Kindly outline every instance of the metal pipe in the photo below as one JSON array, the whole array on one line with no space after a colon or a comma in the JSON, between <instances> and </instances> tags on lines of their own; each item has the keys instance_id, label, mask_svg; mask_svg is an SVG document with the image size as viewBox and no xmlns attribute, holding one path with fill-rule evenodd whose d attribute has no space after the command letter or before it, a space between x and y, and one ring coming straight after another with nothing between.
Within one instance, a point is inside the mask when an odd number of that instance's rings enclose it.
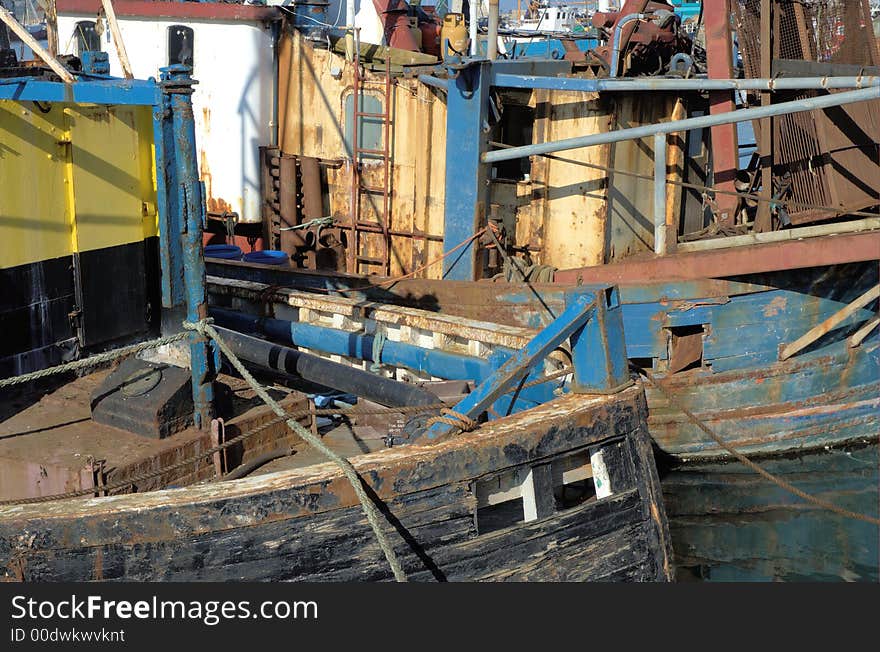
<instances>
[{"instance_id":1,"label":"metal pipe","mask_svg":"<svg viewBox=\"0 0 880 652\"><path fill-rule=\"evenodd\" d=\"M735 123L798 112L820 109L868 100L880 99L880 86L850 91L781 103L769 106L744 109L722 114L704 116L613 131L488 152L481 156L482 163L493 163L536 155L649 137L659 133L670 133L711 127L717 125Z\"/></svg>"},{"instance_id":2,"label":"metal pipe","mask_svg":"<svg viewBox=\"0 0 880 652\"><path fill-rule=\"evenodd\" d=\"M528 76L505 73L498 73L493 76L493 85L498 87L596 92L615 92L666 91L673 92L727 90L761 90L765 91L855 89L880 86L880 76L849 76L731 79L703 79L639 78L595 79L575 77Z\"/></svg>"},{"instance_id":3,"label":"metal pipe","mask_svg":"<svg viewBox=\"0 0 880 652\"><path fill-rule=\"evenodd\" d=\"M396 407L416 405L431 405L438 402L437 396L422 388L388 378L360 369L328 360L271 342L220 327L216 327L221 336L236 356L252 364L298 379L358 396L387 407Z\"/></svg>"},{"instance_id":4,"label":"metal pipe","mask_svg":"<svg viewBox=\"0 0 880 652\"><path fill-rule=\"evenodd\" d=\"M619 19L615 26L612 43L612 56L609 75L611 77L617 77L619 67L620 47L620 43L622 36L622 27L631 22L637 20L645 19L646 15L642 13L633 13L625 16Z\"/></svg>"},{"instance_id":5,"label":"metal pipe","mask_svg":"<svg viewBox=\"0 0 880 652\"><path fill-rule=\"evenodd\" d=\"M171 113L173 151L165 154L173 156L176 175L176 187L170 190L178 194L177 208L182 214L180 218L184 233L178 236L182 241L183 278L186 296L186 315L189 322L197 322L208 317L208 308L203 243L203 229L205 205L198 173L194 119L191 100L194 81L190 76L191 68L181 65L174 65L160 69L162 91L169 96ZM190 340L190 362L194 408L194 420L196 428L208 428L213 414L213 381L215 373L213 366L213 347L205 336L193 331Z\"/></svg>"},{"instance_id":6,"label":"metal pipe","mask_svg":"<svg viewBox=\"0 0 880 652\"><path fill-rule=\"evenodd\" d=\"M654 243L654 252L659 255L665 255L667 247L666 238L667 234L666 223L666 169L667 147L667 137L665 133L657 133L654 138Z\"/></svg>"},{"instance_id":7,"label":"metal pipe","mask_svg":"<svg viewBox=\"0 0 880 652\"><path fill-rule=\"evenodd\" d=\"M346 0L346 32L345 36L346 54L347 61L353 61L355 57L355 37L354 33L355 29L355 0Z\"/></svg>"},{"instance_id":8,"label":"metal pipe","mask_svg":"<svg viewBox=\"0 0 880 652\"><path fill-rule=\"evenodd\" d=\"M349 332L316 325L271 318L263 318L220 308L211 307L211 315L219 324L235 330L261 333L272 339L328 354L350 357L372 362L379 356L381 363L451 380L472 380L478 382L492 373L492 366L488 360L437 350L425 349L409 343L386 340L380 351L374 351L375 335Z\"/></svg>"},{"instance_id":9,"label":"metal pipe","mask_svg":"<svg viewBox=\"0 0 880 652\"><path fill-rule=\"evenodd\" d=\"M487 59L494 61L497 57L498 30L499 22L499 0L488 0L488 9L489 13L488 18L487 53Z\"/></svg>"},{"instance_id":10,"label":"metal pipe","mask_svg":"<svg viewBox=\"0 0 880 652\"><path fill-rule=\"evenodd\" d=\"M677 251L681 253L721 249L738 246L755 245L801 239L834 234L852 233L880 229L880 217L830 224L823 224L777 231L722 237L677 244Z\"/></svg>"},{"instance_id":11,"label":"metal pipe","mask_svg":"<svg viewBox=\"0 0 880 652\"><path fill-rule=\"evenodd\" d=\"M420 82L432 87L448 92L448 80L435 77L431 75L421 74L418 78Z\"/></svg>"},{"instance_id":12,"label":"metal pipe","mask_svg":"<svg viewBox=\"0 0 880 652\"><path fill-rule=\"evenodd\" d=\"M477 29L478 25L477 0L469 0L469 31L470 47L469 52L471 56L476 57L478 53Z\"/></svg>"}]
</instances>

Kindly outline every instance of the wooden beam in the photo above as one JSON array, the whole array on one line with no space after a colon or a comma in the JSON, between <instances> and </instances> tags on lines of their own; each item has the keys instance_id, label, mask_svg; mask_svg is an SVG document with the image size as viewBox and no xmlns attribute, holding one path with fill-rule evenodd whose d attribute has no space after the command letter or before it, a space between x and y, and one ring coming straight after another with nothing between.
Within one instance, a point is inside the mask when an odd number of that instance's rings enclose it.
<instances>
[{"instance_id":1,"label":"wooden beam","mask_svg":"<svg viewBox=\"0 0 880 652\"><path fill-rule=\"evenodd\" d=\"M393 65L432 65L437 63L437 57L423 53L369 43L360 42L358 48L358 55L362 63L379 62L385 62L388 57ZM346 54L345 38L331 36L330 40L333 51L338 54Z\"/></svg>"},{"instance_id":2,"label":"wooden beam","mask_svg":"<svg viewBox=\"0 0 880 652\"><path fill-rule=\"evenodd\" d=\"M45 49L38 42L15 18L7 8L0 5L0 19L4 23L42 60L48 65L50 69L66 83L73 83L75 80L72 74L54 57Z\"/></svg>"},{"instance_id":3,"label":"wooden beam","mask_svg":"<svg viewBox=\"0 0 880 652\"><path fill-rule=\"evenodd\" d=\"M779 354L779 359L783 361L791 357L820 338L857 311L880 297L880 285L876 285L851 303L811 329L801 337L782 348Z\"/></svg>"},{"instance_id":4,"label":"wooden beam","mask_svg":"<svg viewBox=\"0 0 880 652\"><path fill-rule=\"evenodd\" d=\"M107 19L123 72L123 76L127 79L133 79L133 75L125 46L118 23L113 5L111 0L102 0L102 5Z\"/></svg>"},{"instance_id":5,"label":"wooden beam","mask_svg":"<svg viewBox=\"0 0 880 652\"><path fill-rule=\"evenodd\" d=\"M38 3L44 12L47 35L47 48L49 53L53 56L58 56L58 50L57 12L55 0L38 0Z\"/></svg>"},{"instance_id":6,"label":"wooden beam","mask_svg":"<svg viewBox=\"0 0 880 652\"><path fill-rule=\"evenodd\" d=\"M848 342L850 349L859 346L864 339L877 327L880 326L880 315L870 320L855 333L850 338Z\"/></svg>"}]
</instances>

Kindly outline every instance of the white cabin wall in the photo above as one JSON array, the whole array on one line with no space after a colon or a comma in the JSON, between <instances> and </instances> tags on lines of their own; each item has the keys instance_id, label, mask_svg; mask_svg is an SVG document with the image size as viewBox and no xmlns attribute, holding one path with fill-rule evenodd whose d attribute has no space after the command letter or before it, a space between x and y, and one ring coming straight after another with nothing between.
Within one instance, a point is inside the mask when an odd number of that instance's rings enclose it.
<instances>
[{"instance_id":1,"label":"white cabin wall","mask_svg":"<svg viewBox=\"0 0 880 652\"><path fill-rule=\"evenodd\" d=\"M182 25L194 29L194 78L199 81L192 96L201 175L206 187L208 211L235 211L243 222L261 222L259 145L269 145L272 138L273 94L273 44L271 31L261 24L238 21L203 21L119 16L120 29L135 78L159 77L159 68L167 65L167 32L171 25ZM94 20L94 15L69 15L58 16L60 49L62 54L74 54L73 34L75 23L82 20ZM103 51L108 52L112 76L123 76L119 60L109 29L101 37Z\"/></svg>"}]
</instances>

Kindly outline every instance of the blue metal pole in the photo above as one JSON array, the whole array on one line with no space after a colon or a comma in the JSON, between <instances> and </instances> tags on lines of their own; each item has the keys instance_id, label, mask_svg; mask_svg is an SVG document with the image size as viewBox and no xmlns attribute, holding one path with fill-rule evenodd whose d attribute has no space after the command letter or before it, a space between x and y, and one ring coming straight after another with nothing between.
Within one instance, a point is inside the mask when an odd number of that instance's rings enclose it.
<instances>
[{"instance_id":1,"label":"blue metal pole","mask_svg":"<svg viewBox=\"0 0 880 652\"><path fill-rule=\"evenodd\" d=\"M623 27L630 22L646 18L645 14L637 13L629 14L619 19L616 23L612 41L612 58L610 64L609 77L617 77L619 70L619 62Z\"/></svg>"},{"instance_id":2,"label":"blue metal pole","mask_svg":"<svg viewBox=\"0 0 880 652\"><path fill-rule=\"evenodd\" d=\"M672 92L724 90L764 90L768 91L858 89L880 86L880 76L847 76L756 79L709 79L705 78L677 79L650 77L628 78L594 78L540 75L525 73L510 72L493 68L492 85L497 87L595 92L654 92L659 91Z\"/></svg>"},{"instance_id":3,"label":"blue metal pole","mask_svg":"<svg viewBox=\"0 0 880 652\"><path fill-rule=\"evenodd\" d=\"M460 71L454 82L450 80L447 93L447 133L446 153L444 253L448 252L473 235L485 219L485 204L488 191L485 168L480 159L488 144L483 125L486 119L489 84L488 77L490 66L487 62L477 62ZM443 278L470 281L477 279L476 246L473 241L445 258L443 262Z\"/></svg>"},{"instance_id":4,"label":"blue metal pole","mask_svg":"<svg viewBox=\"0 0 880 652\"><path fill-rule=\"evenodd\" d=\"M447 79L440 78L425 74L423 74L418 77L419 81L427 85L444 91L444 92L448 91L449 83Z\"/></svg>"},{"instance_id":5,"label":"blue metal pole","mask_svg":"<svg viewBox=\"0 0 880 652\"><path fill-rule=\"evenodd\" d=\"M180 236L182 244L183 272L186 295L186 313L188 322L196 322L208 317L206 277L202 243L203 224L205 217L202 190L198 174L194 122L191 99L194 81L190 76L191 69L180 64L161 69L161 84L163 92L169 100L173 135L171 151L165 150L166 157L173 157L176 187L166 189L177 194L183 232ZM213 415L213 380L215 373L213 348L206 337L193 331L190 341L190 351L195 425L199 428L207 428Z\"/></svg>"}]
</instances>

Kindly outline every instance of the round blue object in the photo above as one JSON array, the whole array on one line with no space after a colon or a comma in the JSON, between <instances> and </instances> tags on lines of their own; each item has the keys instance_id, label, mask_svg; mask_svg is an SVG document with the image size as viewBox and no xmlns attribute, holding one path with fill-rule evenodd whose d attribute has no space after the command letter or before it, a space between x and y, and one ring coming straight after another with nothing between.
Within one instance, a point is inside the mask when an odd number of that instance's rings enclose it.
<instances>
[{"instance_id":1,"label":"round blue object","mask_svg":"<svg viewBox=\"0 0 880 652\"><path fill-rule=\"evenodd\" d=\"M214 258L240 260L241 258L242 252L240 247L232 245L220 244L206 245L204 251L206 257Z\"/></svg>"},{"instance_id":2,"label":"round blue object","mask_svg":"<svg viewBox=\"0 0 880 652\"><path fill-rule=\"evenodd\" d=\"M257 251L245 254L243 260L248 262L272 265L283 265L288 263L289 257L286 252L277 250L264 250L262 251Z\"/></svg>"}]
</instances>

